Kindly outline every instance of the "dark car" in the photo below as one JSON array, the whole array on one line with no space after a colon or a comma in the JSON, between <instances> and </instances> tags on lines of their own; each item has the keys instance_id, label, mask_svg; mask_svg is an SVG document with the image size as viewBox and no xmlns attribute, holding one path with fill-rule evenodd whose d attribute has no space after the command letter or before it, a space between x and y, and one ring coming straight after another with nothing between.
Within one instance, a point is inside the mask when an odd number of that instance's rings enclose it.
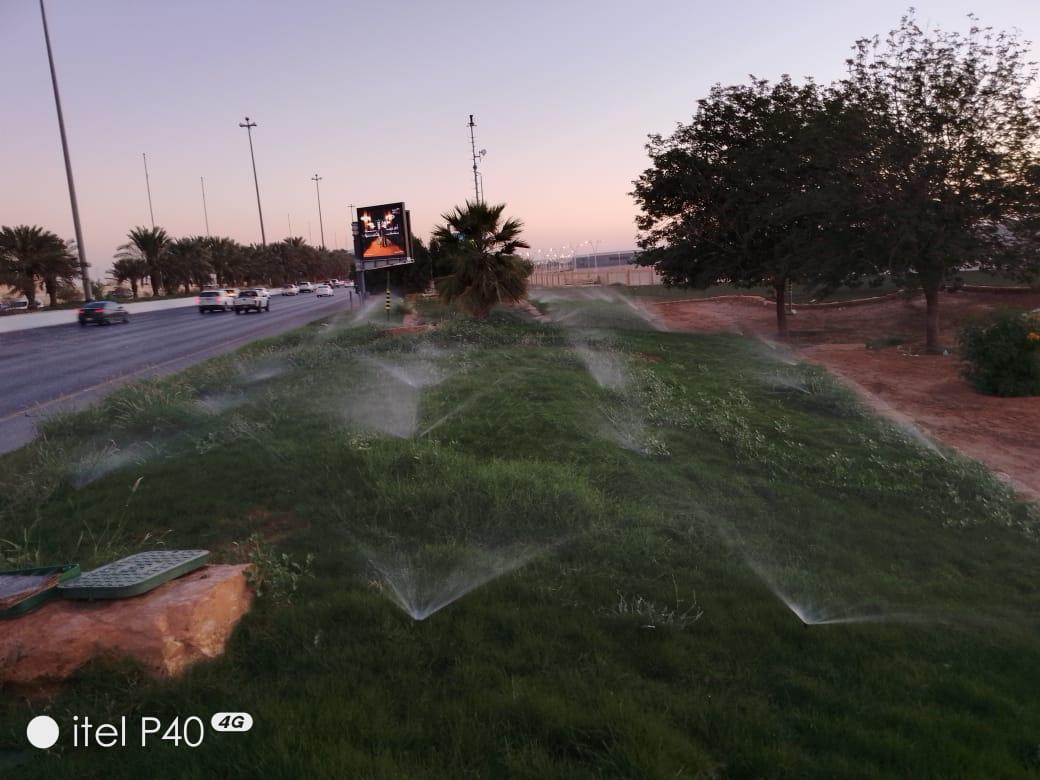
<instances>
[{"instance_id":1,"label":"dark car","mask_svg":"<svg viewBox=\"0 0 1040 780\"><path fill-rule=\"evenodd\" d=\"M91 322L101 325L108 325L118 321L126 325L129 321L129 315L125 307L114 301L92 301L79 308L78 319L80 326L85 326Z\"/></svg>"}]
</instances>

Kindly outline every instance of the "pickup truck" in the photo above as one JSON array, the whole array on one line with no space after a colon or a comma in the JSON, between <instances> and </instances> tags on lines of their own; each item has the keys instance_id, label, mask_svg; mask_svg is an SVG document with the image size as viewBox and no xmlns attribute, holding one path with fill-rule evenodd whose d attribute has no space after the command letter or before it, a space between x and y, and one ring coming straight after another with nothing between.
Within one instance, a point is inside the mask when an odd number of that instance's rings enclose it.
<instances>
[{"instance_id":1,"label":"pickup truck","mask_svg":"<svg viewBox=\"0 0 1040 780\"><path fill-rule=\"evenodd\" d=\"M234 310L236 315L250 311L258 311L256 312L270 311L270 297L266 290L260 289L248 289L240 291L234 300Z\"/></svg>"}]
</instances>

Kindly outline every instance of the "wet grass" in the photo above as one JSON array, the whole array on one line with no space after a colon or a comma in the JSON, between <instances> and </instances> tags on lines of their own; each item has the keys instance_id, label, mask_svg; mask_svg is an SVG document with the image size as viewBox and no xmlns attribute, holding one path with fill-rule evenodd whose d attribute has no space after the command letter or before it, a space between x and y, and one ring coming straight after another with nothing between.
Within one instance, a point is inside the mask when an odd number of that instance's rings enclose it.
<instances>
[{"instance_id":1,"label":"wet grass","mask_svg":"<svg viewBox=\"0 0 1040 780\"><path fill-rule=\"evenodd\" d=\"M545 303L560 324L537 323L510 311L478 324L429 306L444 322L432 333L390 339L373 324L316 324L162 380L124 387L96 408L52 422L44 438L0 461L0 550L9 564L77 560L86 568L153 545L211 548L218 560L235 560L238 543L257 533L277 552L315 561L290 603L265 595L237 630L227 654L171 682L151 681L129 665L99 665L80 674L54 701L28 703L14 690L0 690L0 757L24 776L319 777L1034 776L1040 769L1039 517L978 465L948 453L948 461L865 412L822 371L781 361L742 337L662 333L611 300ZM29 716L46 710L67 727L73 717L208 715L233 709L251 712L257 725L247 736L208 735L202 748L22 751ZM405 613L375 563L388 563L456 587L497 567L502 573L418 623ZM889 615L891 622L804 626L774 591L818 615ZM377 381L388 404L415 403L414 421L386 429L370 394ZM576 343L624 373L625 382L597 383ZM631 427L633 447L609 434L619 423Z\"/></svg>"}]
</instances>

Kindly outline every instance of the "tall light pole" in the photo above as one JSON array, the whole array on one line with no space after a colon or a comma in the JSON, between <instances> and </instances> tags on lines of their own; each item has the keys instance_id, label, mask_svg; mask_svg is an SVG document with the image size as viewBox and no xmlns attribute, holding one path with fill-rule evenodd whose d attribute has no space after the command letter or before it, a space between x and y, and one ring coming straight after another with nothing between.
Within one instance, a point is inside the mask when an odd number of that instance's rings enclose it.
<instances>
[{"instance_id":1,"label":"tall light pole","mask_svg":"<svg viewBox=\"0 0 1040 780\"><path fill-rule=\"evenodd\" d=\"M208 237L210 234L210 230L208 220L208 211L206 201L204 181L204 177L200 177L202 196L202 203L203 205L206 234Z\"/></svg>"},{"instance_id":2,"label":"tall light pole","mask_svg":"<svg viewBox=\"0 0 1040 780\"><path fill-rule=\"evenodd\" d=\"M321 248L326 249L323 230L323 223L320 200L320 190L319 183L322 178L316 172L312 179L315 183L319 218L319 222L321 241Z\"/></svg>"},{"instance_id":3,"label":"tall light pole","mask_svg":"<svg viewBox=\"0 0 1040 780\"><path fill-rule=\"evenodd\" d=\"M84 298L88 302L92 300L91 288L87 268L87 264L73 176L56 75L43 0L40 0L41 15L58 120L70 198Z\"/></svg>"},{"instance_id":4,"label":"tall light pole","mask_svg":"<svg viewBox=\"0 0 1040 780\"><path fill-rule=\"evenodd\" d=\"M146 189L147 193L151 224L153 232L155 228L154 214L150 189L150 182L148 170L146 153L142 153L146 183Z\"/></svg>"},{"instance_id":5,"label":"tall light pole","mask_svg":"<svg viewBox=\"0 0 1040 780\"><path fill-rule=\"evenodd\" d=\"M247 115L244 122L238 124L239 126L247 129L249 140L250 151L256 191L259 218L261 231L262 245L266 247L266 237L264 227L259 189L255 163L255 158L251 136L251 129L257 126L256 122L251 122Z\"/></svg>"},{"instance_id":6,"label":"tall light pole","mask_svg":"<svg viewBox=\"0 0 1040 780\"><path fill-rule=\"evenodd\" d=\"M481 189L478 170L478 158L487 152L483 150L478 154L475 144L475 138L474 127L475 129L474 115L470 114L468 126L470 128L472 159L472 165L474 184L476 203L482 202L481 193Z\"/></svg>"}]
</instances>

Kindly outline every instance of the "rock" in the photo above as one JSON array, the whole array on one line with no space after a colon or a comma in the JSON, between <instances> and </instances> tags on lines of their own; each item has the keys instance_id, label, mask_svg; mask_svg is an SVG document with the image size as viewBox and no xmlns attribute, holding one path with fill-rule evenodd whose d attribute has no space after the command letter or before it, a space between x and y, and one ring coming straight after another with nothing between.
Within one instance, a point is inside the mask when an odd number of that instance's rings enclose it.
<instances>
[{"instance_id":1,"label":"rock","mask_svg":"<svg viewBox=\"0 0 1040 780\"><path fill-rule=\"evenodd\" d=\"M55 599L36 612L14 619L0 622L0 683L19 685L47 685L67 679L92 660L102 658L132 658L154 676L176 676L196 661L221 655L236 624L252 605L253 595L246 578L247 565L211 565L164 584L149 593L131 599L92 602Z\"/></svg>"}]
</instances>

